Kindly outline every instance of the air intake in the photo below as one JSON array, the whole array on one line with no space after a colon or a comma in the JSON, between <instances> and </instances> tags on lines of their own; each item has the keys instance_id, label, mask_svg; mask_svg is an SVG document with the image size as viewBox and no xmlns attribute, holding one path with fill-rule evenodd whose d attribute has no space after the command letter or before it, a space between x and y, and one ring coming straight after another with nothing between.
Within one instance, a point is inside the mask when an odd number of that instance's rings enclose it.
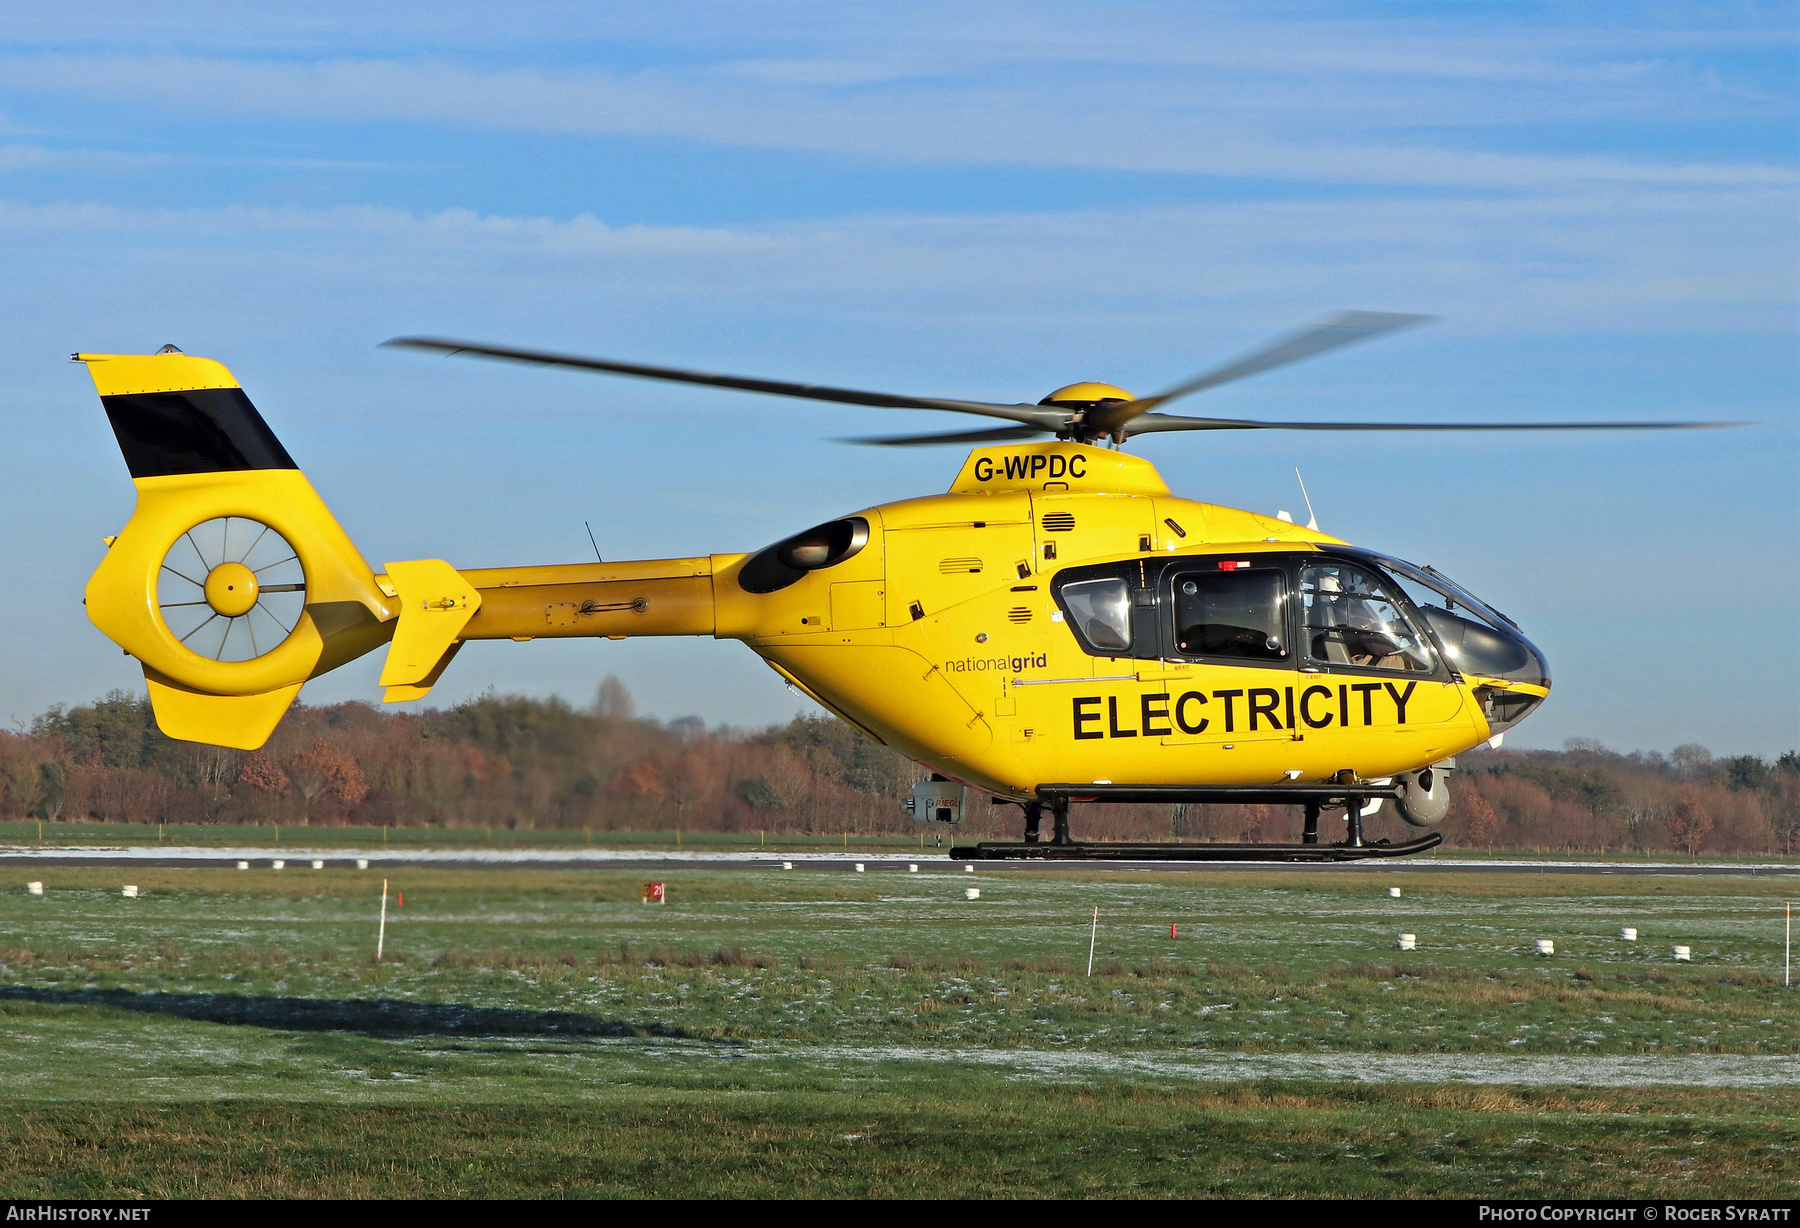
<instances>
[{"instance_id":1,"label":"air intake","mask_svg":"<svg viewBox=\"0 0 1800 1228\"><path fill-rule=\"evenodd\" d=\"M939 567L941 573L946 575L979 574L983 568L982 559L970 557L960 558L947 558L940 561Z\"/></svg>"},{"instance_id":2,"label":"air intake","mask_svg":"<svg viewBox=\"0 0 1800 1228\"><path fill-rule=\"evenodd\" d=\"M1032 617L1032 611L1027 606L1011 607L1006 616L1010 622L1016 624L1028 623Z\"/></svg>"},{"instance_id":3,"label":"air intake","mask_svg":"<svg viewBox=\"0 0 1800 1228\"><path fill-rule=\"evenodd\" d=\"M1043 529L1048 532L1065 532L1072 531L1075 527L1075 519L1073 513L1061 512L1050 512L1043 515L1041 521Z\"/></svg>"}]
</instances>

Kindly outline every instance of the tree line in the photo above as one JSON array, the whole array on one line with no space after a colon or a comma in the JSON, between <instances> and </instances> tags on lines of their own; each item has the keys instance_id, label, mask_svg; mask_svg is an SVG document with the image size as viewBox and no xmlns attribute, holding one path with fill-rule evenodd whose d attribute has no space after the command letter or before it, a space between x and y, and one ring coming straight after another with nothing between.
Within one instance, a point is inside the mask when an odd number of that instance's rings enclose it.
<instances>
[{"instance_id":1,"label":"tree line","mask_svg":"<svg viewBox=\"0 0 1800 1228\"><path fill-rule=\"evenodd\" d=\"M805 716L761 731L707 726L696 716L664 722L637 716L626 687L609 677L586 709L562 701L490 694L445 710L390 713L361 703L295 707L263 750L244 752L170 740L157 729L146 697L118 691L87 705L53 707L16 732L0 733L0 816L50 821L367 825L872 835L916 831L899 804L927 771L834 718ZM1486 750L1464 756L1451 775L1452 811L1440 829L1456 848L1788 854L1800 835L1800 755L1790 751L1772 763L1753 756L1716 758L1699 745L1625 755L1579 739L1559 751ZM1090 839L1294 842L1302 817L1294 806L1095 806L1077 808L1077 836ZM977 796L959 838L1010 838L1020 829L1020 809ZM1384 810L1366 824L1371 838L1403 839L1414 832ZM1321 838L1339 837L1329 816Z\"/></svg>"}]
</instances>

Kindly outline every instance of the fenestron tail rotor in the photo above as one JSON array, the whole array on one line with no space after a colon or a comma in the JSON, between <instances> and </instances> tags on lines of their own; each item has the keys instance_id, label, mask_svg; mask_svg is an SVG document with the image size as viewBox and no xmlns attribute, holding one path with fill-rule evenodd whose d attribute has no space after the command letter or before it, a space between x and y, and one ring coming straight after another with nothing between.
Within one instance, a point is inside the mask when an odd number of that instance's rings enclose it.
<instances>
[{"instance_id":1,"label":"fenestron tail rotor","mask_svg":"<svg viewBox=\"0 0 1800 1228\"><path fill-rule=\"evenodd\" d=\"M1279 421L1178 416L1153 411L1175 400L1429 321L1429 315L1346 310L1335 314L1149 397L1136 397L1108 385L1071 385L1034 404L1011 404L906 395L693 371L537 350L431 337L396 337L383 345L520 362L862 406L948 411L1008 420L1018 425L980 430L850 438L842 442L890 446L1022 442L1044 434L1085 443L1123 443L1135 435L1181 431L1252 430L1360 431L1655 430L1737 426L1743 423L1718 421L1418 422Z\"/></svg>"},{"instance_id":2,"label":"fenestron tail rotor","mask_svg":"<svg viewBox=\"0 0 1800 1228\"><path fill-rule=\"evenodd\" d=\"M218 662L242 662L262 657L287 640L298 623L305 604L305 573L296 551L280 533L259 521L238 516L205 520L180 535L167 551L158 573L157 606L163 622L178 641L194 654Z\"/></svg>"}]
</instances>

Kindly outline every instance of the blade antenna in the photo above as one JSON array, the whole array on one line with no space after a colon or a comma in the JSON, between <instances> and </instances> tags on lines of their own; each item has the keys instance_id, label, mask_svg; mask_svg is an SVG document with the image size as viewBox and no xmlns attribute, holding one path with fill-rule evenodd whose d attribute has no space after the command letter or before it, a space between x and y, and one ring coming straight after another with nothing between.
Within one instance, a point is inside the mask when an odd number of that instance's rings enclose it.
<instances>
[{"instance_id":1,"label":"blade antenna","mask_svg":"<svg viewBox=\"0 0 1800 1228\"><path fill-rule=\"evenodd\" d=\"M595 553L597 562L603 562L600 552L591 529L591 524L586 520L584 520L584 525Z\"/></svg>"},{"instance_id":2,"label":"blade antenna","mask_svg":"<svg viewBox=\"0 0 1800 1228\"><path fill-rule=\"evenodd\" d=\"M1318 532L1319 528L1312 504L1299 469L1296 465L1295 471L1309 514L1309 519L1306 527L1311 531Z\"/></svg>"}]
</instances>

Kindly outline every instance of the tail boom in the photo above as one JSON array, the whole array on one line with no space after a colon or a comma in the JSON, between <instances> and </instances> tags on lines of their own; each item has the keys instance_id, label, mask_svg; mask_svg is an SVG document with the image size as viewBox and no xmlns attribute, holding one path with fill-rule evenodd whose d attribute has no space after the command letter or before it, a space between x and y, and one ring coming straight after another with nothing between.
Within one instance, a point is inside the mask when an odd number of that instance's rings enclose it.
<instances>
[{"instance_id":1,"label":"tail boom","mask_svg":"<svg viewBox=\"0 0 1800 1228\"><path fill-rule=\"evenodd\" d=\"M474 639L660 636L713 636L716 627L711 558L694 558L470 570L460 574L479 591L481 604L459 638Z\"/></svg>"}]
</instances>

